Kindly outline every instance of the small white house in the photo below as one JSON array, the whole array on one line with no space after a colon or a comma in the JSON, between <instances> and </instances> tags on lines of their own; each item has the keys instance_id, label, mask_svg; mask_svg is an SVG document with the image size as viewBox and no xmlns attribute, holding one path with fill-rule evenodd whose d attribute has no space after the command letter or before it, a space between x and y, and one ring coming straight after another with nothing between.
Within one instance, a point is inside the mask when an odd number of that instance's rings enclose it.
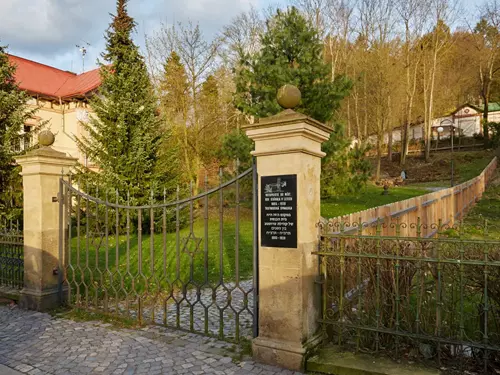
<instances>
[{"instance_id":1,"label":"small white house","mask_svg":"<svg viewBox=\"0 0 500 375\"><path fill-rule=\"evenodd\" d=\"M459 107L449 115L434 119L432 125L433 131L433 135L437 134L437 129L441 126L444 130L442 136L446 137L450 137L450 131L453 127L456 133L466 137L471 137L477 134L482 134L481 118L482 116L482 108L468 104L466 104ZM493 116L494 112L489 115Z\"/></svg>"},{"instance_id":2,"label":"small white house","mask_svg":"<svg viewBox=\"0 0 500 375\"><path fill-rule=\"evenodd\" d=\"M483 134L483 129L481 123L483 107L470 104L464 104L456 109L448 115L433 119L432 130L433 138L437 138L437 129L442 126L444 130L440 137L445 138L449 137L453 126L456 135L460 134L461 136L470 137ZM410 140L420 140L424 138L424 122L419 122L410 126ZM489 114L489 121L494 122L500 122L500 103L494 102L488 104ZM401 142L404 129L401 125L393 129L392 133L393 143ZM370 135L368 142L375 145L377 140L377 135ZM389 134L385 134L384 139L386 145L389 141Z\"/></svg>"}]
</instances>

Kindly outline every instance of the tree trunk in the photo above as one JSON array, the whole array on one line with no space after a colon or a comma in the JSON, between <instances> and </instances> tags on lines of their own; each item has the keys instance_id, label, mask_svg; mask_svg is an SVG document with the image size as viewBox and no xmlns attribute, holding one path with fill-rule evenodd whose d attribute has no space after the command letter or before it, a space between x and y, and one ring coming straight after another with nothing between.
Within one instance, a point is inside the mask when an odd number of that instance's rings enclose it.
<instances>
[{"instance_id":1,"label":"tree trunk","mask_svg":"<svg viewBox=\"0 0 500 375\"><path fill-rule=\"evenodd\" d=\"M411 121L410 116L410 87L411 83L410 78L410 52L409 45L410 41L409 30L409 26L408 22L405 22L405 47L406 63L405 67L406 73L406 106L405 121L404 128L402 132L401 143L401 148L400 165L404 166L406 161L406 157L408 153L409 142L410 122Z\"/></svg>"},{"instance_id":2,"label":"tree trunk","mask_svg":"<svg viewBox=\"0 0 500 375\"><path fill-rule=\"evenodd\" d=\"M377 139L377 160L376 175L375 177L376 181L379 181L380 179L381 166L382 150L382 145L380 141L380 136L378 136Z\"/></svg>"},{"instance_id":3,"label":"tree trunk","mask_svg":"<svg viewBox=\"0 0 500 375\"><path fill-rule=\"evenodd\" d=\"M404 166L406 162L406 158L408 154L409 149L410 127L410 123L407 117L401 133L402 133L401 142L401 151L400 162L400 166Z\"/></svg>"},{"instance_id":4,"label":"tree trunk","mask_svg":"<svg viewBox=\"0 0 500 375\"><path fill-rule=\"evenodd\" d=\"M425 160L426 162L430 162L430 156L432 133L433 111L434 88L435 84L435 80L437 65L437 55L438 53L436 45L433 57L433 64L431 74L431 80L429 90L429 99L428 122L428 134L426 134Z\"/></svg>"},{"instance_id":5,"label":"tree trunk","mask_svg":"<svg viewBox=\"0 0 500 375\"><path fill-rule=\"evenodd\" d=\"M364 128L365 138L367 141L368 137L368 114L367 107L368 109L367 86L367 81L366 74L364 74L364 120Z\"/></svg>"},{"instance_id":6,"label":"tree trunk","mask_svg":"<svg viewBox=\"0 0 500 375\"><path fill-rule=\"evenodd\" d=\"M392 121L392 117L391 115L392 111L391 102L391 98L389 94L387 101L388 109L387 114L388 112L388 119L389 123L387 127L388 139L388 159L391 163L392 162L392 158L393 152L392 154L393 136L393 129L390 123Z\"/></svg>"},{"instance_id":7,"label":"tree trunk","mask_svg":"<svg viewBox=\"0 0 500 375\"><path fill-rule=\"evenodd\" d=\"M428 86L427 67L425 62L424 60L423 69L423 82L424 88L423 92L424 100L424 119L423 132L422 136L424 141L424 154L427 161L427 147L426 147L428 143L428 129L429 125L428 124L429 120L428 111L429 108L428 103Z\"/></svg>"},{"instance_id":8,"label":"tree trunk","mask_svg":"<svg viewBox=\"0 0 500 375\"><path fill-rule=\"evenodd\" d=\"M361 128L360 124L359 111L359 104L358 106L359 99L359 95L357 92L357 88L354 95L354 111L356 126L356 130L358 141L361 142L364 140L363 137Z\"/></svg>"},{"instance_id":9,"label":"tree trunk","mask_svg":"<svg viewBox=\"0 0 500 375\"><path fill-rule=\"evenodd\" d=\"M484 105L483 113L482 118L483 133L484 141L484 146L486 149L489 145L489 141L488 122L488 113L489 97L488 93L484 93L483 97ZM488 91L490 90L486 89L484 89Z\"/></svg>"},{"instance_id":10,"label":"tree trunk","mask_svg":"<svg viewBox=\"0 0 500 375\"><path fill-rule=\"evenodd\" d=\"M388 132L388 159L391 163L392 162L393 156L392 146L393 144L393 130L389 129Z\"/></svg>"},{"instance_id":11,"label":"tree trunk","mask_svg":"<svg viewBox=\"0 0 500 375\"><path fill-rule=\"evenodd\" d=\"M351 129L350 112L350 100L348 97L347 102L347 136L350 140L351 136Z\"/></svg>"},{"instance_id":12,"label":"tree trunk","mask_svg":"<svg viewBox=\"0 0 500 375\"><path fill-rule=\"evenodd\" d=\"M333 38L329 36L328 40L329 40L328 46L329 44L330 55L332 59L331 66L331 81L333 82L335 79L336 71L336 67L337 65L340 52L339 53L339 48L335 49L334 47Z\"/></svg>"},{"instance_id":13,"label":"tree trunk","mask_svg":"<svg viewBox=\"0 0 500 375\"><path fill-rule=\"evenodd\" d=\"M482 128L484 140L484 144L485 148L489 147L489 142L488 119L488 109L491 85L493 78L493 60L490 59L489 63L488 72L484 72L480 65L480 78L482 86L481 95L483 99L484 109L483 107L482 122Z\"/></svg>"},{"instance_id":14,"label":"tree trunk","mask_svg":"<svg viewBox=\"0 0 500 375\"><path fill-rule=\"evenodd\" d=\"M409 152L409 147L411 126L411 121L413 113L413 106L417 85L417 76L420 59L415 63L415 68L413 72L413 81L411 87L411 91L409 99L408 107L407 112L407 119L405 125L405 131L407 131L407 137L405 140L406 153L402 159L401 165L404 166L406 162L406 158Z\"/></svg>"}]
</instances>

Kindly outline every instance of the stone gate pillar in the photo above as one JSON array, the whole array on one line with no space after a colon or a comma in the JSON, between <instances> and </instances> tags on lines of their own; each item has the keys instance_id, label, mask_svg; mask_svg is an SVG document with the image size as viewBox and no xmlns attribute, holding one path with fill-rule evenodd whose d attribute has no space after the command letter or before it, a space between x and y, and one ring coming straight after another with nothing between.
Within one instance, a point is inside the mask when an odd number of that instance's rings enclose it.
<instances>
[{"instance_id":1,"label":"stone gate pillar","mask_svg":"<svg viewBox=\"0 0 500 375\"><path fill-rule=\"evenodd\" d=\"M41 131L39 138L40 148L32 151L16 159L17 163L22 166L23 188L23 213L24 251L24 287L21 292L19 303L20 307L42 311L59 306L58 283L58 277L57 273L59 257L59 204L56 199L59 193L59 181L62 172L68 173L70 168L76 164L77 158L68 157L65 153L59 152L50 147L54 141L54 135L49 131Z\"/></svg>"},{"instance_id":2,"label":"stone gate pillar","mask_svg":"<svg viewBox=\"0 0 500 375\"><path fill-rule=\"evenodd\" d=\"M321 144L328 139L332 129L313 119L292 110L300 101L300 90L288 85L281 89L280 105L286 109L277 115L262 120L245 128L247 136L255 142L255 150L251 153L257 158L257 171L259 183L259 336L252 342L255 360L295 370L303 369L306 350L315 345L319 339L317 332L320 307L319 289L315 282L318 272L318 257L310 253L317 250L318 238L317 224L320 219L320 188L321 158L325 156L321 149Z\"/></svg>"}]
</instances>

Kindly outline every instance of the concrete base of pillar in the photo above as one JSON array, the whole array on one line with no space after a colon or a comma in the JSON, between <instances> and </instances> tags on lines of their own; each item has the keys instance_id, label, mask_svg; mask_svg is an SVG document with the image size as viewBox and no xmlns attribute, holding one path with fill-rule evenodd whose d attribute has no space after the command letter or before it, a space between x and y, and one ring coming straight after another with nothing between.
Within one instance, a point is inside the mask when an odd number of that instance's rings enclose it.
<instances>
[{"instance_id":1,"label":"concrete base of pillar","mask_svg":"<svg viewBox=\"0 0 500 375\"><path fill-rule=\"evenodd\" d=\"M322 335L316 335L305 343L284 341L259 337L255 338L252 343L253 355L254 360L258 362L281 367L297 371L304 370L308 354L318 346L322 340Z\"/></svg>"},{"instance_id":2,"label":"concrete base of pillar","mask_svg":"<svg viewBox=\"0 0 500 375\"><path fill-rule=\"evenodd\" d=\"M38 290L32 290L25 288L21 289L19 300L19 307L25 309L40 311L46 311L57 308L66 303L67 287L63 289L63 301L60 301L59 291L57 288L40 291Z\"/></svg>"}]
</instances>

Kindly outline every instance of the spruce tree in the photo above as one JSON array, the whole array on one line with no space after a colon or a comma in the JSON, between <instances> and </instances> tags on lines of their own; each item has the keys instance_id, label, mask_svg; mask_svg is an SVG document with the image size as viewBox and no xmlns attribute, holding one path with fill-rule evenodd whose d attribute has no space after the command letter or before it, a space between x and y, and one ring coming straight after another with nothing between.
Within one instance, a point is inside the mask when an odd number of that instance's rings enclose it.
<instances>
[{"instance_id":1,"label":"spruce tree","mask_svg":"<svg viewBox=\"0 0 500 375\"><path fill-rule=\"evenodd\" d=\"M197 174L198 170L196 159L193 155L189 134L190 129L188 126L189 120L189 116L191 112L192 98L190 94L188 80L185 67L182 63L179 55L173 50L164 64L164 70L159 86L160 106L160 110L162 118L162 128L164 132L173 135L166 145L162 146L162 151L167 152L162 158L162 165L170 165L165 157L172 159L183 172L179 177L180 183L187 184L193 181L192 176ZM171 151L175 148L174 159Z\"/></svg>"},{"instance_id":2,"label":"spruce tree","mask_svg":"<svg viewBox=\"0 0 500 375\"><path fill-rule=\"evenodd\" d=\"M199 132L198 143L200 155L203 165L208 165L216 159L217 150L221 147L221 137L225 132L225 127L221 100L217 80L213 75L209 75L202 84L198 95L199 101L198 109Z\"/></svg>"},{"instance_id":3,"label":"spruce tree","mask_svg":"<svg viewBox=\"0 0 500 375\"><path fill-rule=\"evenodd\" d=\"M245 113L259 117L266 117L277 113L282 110L276 101L277 89L286 84L293 84L301 90L302 96L302 104L295 110L323 122L331 120L342 99L347 95L351 85L350 81L344 77L331 77L330 70L322 58L323 44L316 30L300 13L297 8L293 7L284 12L278 10L277 14L267 22L267 30L261 37L262 50L254 56L247 56L237 71L236 82L237 90L235 98L235 103L238 109Z\"/></svg>"},{"instance_id":4,"label":"spruce tree","mask_svg":"<svg viewBox=\"0 0 500 375\"><path fill-rule=\"evenodd\" d=\"M90 103L94 112L89 123L83 125L88 135L77 141L80 147L91 162L97 165L99 172L95 174L87 170L86 177L96 178L107 190L119 189L123 195L127 190L137 203L145 203L149 198L151 190L162 191L165 183L174 180L175 174L169 177L164 168L158 167L158 157L161 138L160 120L156 113L157 104L144 60L131 37L136 25L133 19L127 12L127 0L117 0L117 11L106 33L106 49L99 64L102 82L98 94L93 96Z\"/></svg>"},{"instance_id":5,"label":"spruce tree","mask_svg":"<svg viewBox=\"0 0 500 375\"><path fill-rule=\"evenodd\" d=\"M27 104L29 99L28 94L20 90L15 80L15 73L16 67L10 64L6 51L6 47L0 46L0 223L4 220L16 220L22 218L22 184L19 167L16 166L14 158L22 152L19 146L23 140L24 135L22 131L26 120L33 116L35 110L30 110Z\"/></svg>"},{"instance_id":6,"label":"spruce tree","mask_svg":"<svg viewBox=\"0 0 500 375\"><path fill-rule=\"evenodd\" d=\"M189 89L186 71L180 60L180 56L173 50L164 65L164 72L160 84L160 91L161 109L168 121L185 122L187 121L187 115L189 103Z\"/></svg>"}]
</instances>

